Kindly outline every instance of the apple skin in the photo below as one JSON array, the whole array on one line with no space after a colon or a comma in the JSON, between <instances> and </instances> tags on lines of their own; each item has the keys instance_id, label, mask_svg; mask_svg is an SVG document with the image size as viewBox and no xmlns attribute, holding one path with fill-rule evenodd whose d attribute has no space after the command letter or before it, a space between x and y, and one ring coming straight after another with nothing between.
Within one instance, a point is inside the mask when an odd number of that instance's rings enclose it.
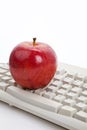
<instances>
[{"instance_id":1,"label":"apple skin","mask_svg":"<svg viewBox=\"0 0 87 130\"><path fill-rule=\"evenodd\" d=\"M22 42L16 46L12 51L9 58L9 65L10 71L12 75L12 76L17 83L23 88L34 89L42 88L44 87L50 82L54 75L56 71L57 67L57 58L56 54L52 48L47 44L39 42L34 43L32 42Z\"/></svg>"}]
</instances>

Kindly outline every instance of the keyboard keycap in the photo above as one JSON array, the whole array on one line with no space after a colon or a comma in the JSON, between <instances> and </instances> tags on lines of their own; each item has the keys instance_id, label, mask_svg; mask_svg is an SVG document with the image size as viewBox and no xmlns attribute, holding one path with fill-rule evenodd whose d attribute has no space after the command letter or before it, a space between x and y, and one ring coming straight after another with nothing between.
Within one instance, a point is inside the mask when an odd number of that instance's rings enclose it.
<instances>
[{"instance_id":1,"label":"keyboard keycap","mask_svg":"<svg viewBox=\"0 0 87 130\"><path fill-rule=\"evenodd\" d=\"M82 89L78 87L75 87L71 89L71 93L72 92L79 94L82 92Z\"/></svg>"},{"instance_id":2,"label":"keyboard keycap","mask_svg":"<svg viewBox=\"0 0 87 130\"><path fill-rule=\"evenodd\" d=\"M76 103L76 101L68 98L69 99L65 99L63 103L65 105L74 106Z\"/></svg>"},{"instance_id":3,"label":"keyboard keycap","mask_svg":"<svg viewBox=\"0 0 87 130\"><path fill-rule=\"evenodd\" d=\"M83 84L83 89L86 90L87 90L87 83Z\"/></svg>"},{"instance_id":4,"label":"keyboard keycap","mask_svg":"<svg viewBox=\"0 0 87 130\"><path fill-rule=\"evenodd\" d=\"M40 89L35 90L34 93L42 96L46 91L46 90L40 88Z\"/></svg>"},{"instance_id":5,"label":"keyboard keycap","mask_svg":"<svg viewBox=\"0 0 87 130\"><path fill-rule=\"evenodd\" d=\"M10 79L12 80L8 80L8 83L11 85L17 86L17 84L14 79Z\"/></svg>"},{"instance_id":6,"label":"keyboard keycap","mask_svg":"<svg viewBox=\"0 0 87 130\"><path fill-rule=\"evenodd\" d=\"M0 89L4 90L4 92L9 85L8 83L4 82L0 82Z\"/></svg>"},{"instance_id":7,"label":"keyboard keycap","mask_svg":"<svg viewBox=\"0 0 87 130\"><path fill-rule=\"evenodd\" d=\"M57 94L64 95L68 94L66 93L68 92L64 89L59 89L58 91L57 89Z\"/></svg>"},{"instance_id":8,"label":"keyboard keycap","mask_svg":"<svg viewBox=\"0 0 87 130\"><path fill-rule=\"evenodd\" d=\"M76 77L77 74L76 74L72 72L73 73L67 73L67 77L73 78L72 79Z\"/></svg>"},{"instance_id":9,"label":"keyboard keycap","mask_svg":"<svg viewBox=\"0 0 87 130\"><path fill-rule=\"evenodd\" d=\"M81 96L77 98L77 102L80 102L87 103L87 97L83 96Z\"/></svg>"},{"instance_id":10,"label":"keyboard keycap","mask_svg":"<svg viewBox=\"0 0 87 130\"><path fill-rule=\"evenodd\" d=\"M87 90L85 90L80 94L87 97Z\"/></svg>"},{"instance_id":11,"label":"keyboard keycap","mask_svg":"<svg viewBox=\"0 0 87 130\"><path fill-rule=\"evenodd\" d=\"M78 94L71 92L70 92L66 94L67 98L70 98L75 100L76 98L77 100Z\"/></svg>"},{"instance_id":12,"label":"keyboard keycap","mask_svg":"<svg viewBox=\"0 0 87 130\"><path fill-rule=\"evenodd\" d=\"M72 117L77 111L75 108L68 106L63 106L59 112L59 114L60 114Z\"/></svg>"},{"instance_id":13,"label":"keyboard keycap","mask_svg":"<svg viewBox=\"0 0 87 130\"><path fill-rule=\"evenodd\" d=\"M0 73L2 74L7 72L7 70L0 68Z\"/></svg>"},{"instance_id":14,"label":"keyboard keycap","mask_svg":"<svg viewBox=\"0 0 87 130\"><path fill-rule=\"evenodd\" d=\"M56 95L55 93L51 92L47 91L49 92L46 92L42 95L47 98L53 99Z\"/></svg>"},{"instance_id":15,"label":"keyboard keycap","mask_svg":"<svg viewBox=\"0 0 87 130\"><path fill-rule=\"evenodd\" d=\"M53 100L58 101L56 102L61 102L62 103L66 97L62 95L58 95L54 97Z\"/></svg>"},{"instance_id":16,"label":"keyboard keycap","mask_svg":"<svg viewBox=\"0 0 87 130\"><path fill-rule=\"evenodd\" d=\"M57 86L59 82L58 80L54 80L52 84L53 86ZM61 83L62 85L62 82Z\"/></svg>"},{"instance_id":17,"label":"keyboard keycap","mask_svg":"<svg viewBox=\"0 0 87 130\"><path fill-rule=\"evenodd\" d=\"M66 89L64 90L70 91L72 87L70 84L63 84L61 88Z\"/></svg>"},{"instance_id":18,"label":"keyboard keycap","mask_svg":"<svg viewBox=\"0 0 87 130\"><path fill-rule=\"evenodd\" d=\"M5 73L6 75L11 77L11 73L8 71Z\"/></svg>"},{"instance_id":19,"label":"keyboard keycap","mask_svg":"<svg viewBox=\"0 0 87 130\"><path fill-rule=\"evenodd\" d=\"M55 75L55 77L54 78L61 81L65 78L65 75Z\"/></svg>"},{"instance_id":20,"label":"keyboard keycap","mask_svg":"<svg viewBox=\"0 0 87 130\"><path fill-rule=\"evenodd\" d=\"M81 102L80 102L76 104L75 107L78 111L81 110L83 111L87 109L87 104L85 104Z\"/></svg>"},{"instance_id":21,"label":"keyboard keycap","mask_svg":"<svg viewBox=\"0 0 87 130\"><path fill-rule=\"evenodd\" d=\"M4 77L3 75L2 80L7 81L11 79L11 77L5 76Z\"/></svg>"},{"instance_id":22,"label":"keyboard keycap","mask_svg":"<svg viewBox=\"0 0 87 130\"><path fill-rule=\"evenodd\" d=\"M62 75L66 73L66 70L65 69L61 69L59 72L60 75Z\"/></svg>"},{"instance_id":23,"label":"keyboard keycap","mask_svg":"<svg viewBox=\"0 0 87 130\"><path fill-rule=\"evenodd\" d=\"M47 87L48 91L55 92L58 90L58 87L52 86L54 85L50 85L49 87L48 85L48 89Z\"/></svg>"},{"instance_id":24,"label":"keyboard keycap","mask_svg":"<svg viewBox=\"0 0 87 130\"><path fill-rule=\"evenodd\" d=\"M34 93L35 94L28 92L30 91L23 90L23 89L12 86L11 86L7 88L7 92L17 98L19 98L19 99L29 103L33 105L35 105L47 110L51 111L56 112L59 110L62 105L61 103L58 103L52 100L50 100L41 96L38 95Z\"/></svg>"},{"instance_id":25,"label":"keyboard keycap","mask_svg":"<svg viewBox=\"0 0 87 130\"><path fill-rule=\"evenodd\" d=\"M0 67L7 70L9 69L9 65L5 63L0 63Z\"/></svg>"},{"instance_id":26,"label":"keyboard keycap","mask_svg":"<svg viewBox=\"0 0 87 130\"><path fill-rule=\"evenodd\" d=\"M3 74L0 73L0 78L3 77Z\"/></svg>"},{"instance_id":27,"label":"keyboard keycap","mask_svg":"<svg viewBox=\"0 0 87 130\"><path fill-rule=\"evenodd\" d=\"M81 111L77 112L74 116L76 118L82 121L87 122L87 113L83 111Z\"/></svg>"},{"instance_id":28,"label":"keyboard keycap","mask_svg":"<svg viewBox=\"0 0 87 130\"><path fill-rule=\"evenodd\" d=\"M78 80L74 80L74 82L72 84L76 86L81 87L83 85L83 81Z\"/></svg>"},{"instance_id":29,"label":"keyboard keycap","mask_svg":"<svg viewBox=\"0 0 87 130\"><path fill-rule=\"evenodd\" d=\"M73 81L74 80L70 77L65 77L63 81L66 83L71 84Z\"/></svg>"}]
</instances>

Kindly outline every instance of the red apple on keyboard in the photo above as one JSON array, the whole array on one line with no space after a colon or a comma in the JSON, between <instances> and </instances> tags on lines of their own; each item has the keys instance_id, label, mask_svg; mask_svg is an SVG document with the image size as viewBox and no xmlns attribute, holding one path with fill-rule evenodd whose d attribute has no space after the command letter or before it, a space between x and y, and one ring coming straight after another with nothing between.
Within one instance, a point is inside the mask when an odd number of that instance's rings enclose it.
<instances>
[{"instance_id":1,"label":"red apple on keyboard","mask_svg":"<svg viewBox=\"0 0 87 130\"><path fill-rule=\"evenodd\" d=\"M9 65L10 71L15 81L24 88L35 89L42 88L44 87L50 82L54 75L56 71L57 65L57 59L56 54L52 48L47 44L39 42L36 42L36 37L35 39L34 37L32 42L23 42L17 45L12 51L9 58Z\"/></svg>"}]
</instances>

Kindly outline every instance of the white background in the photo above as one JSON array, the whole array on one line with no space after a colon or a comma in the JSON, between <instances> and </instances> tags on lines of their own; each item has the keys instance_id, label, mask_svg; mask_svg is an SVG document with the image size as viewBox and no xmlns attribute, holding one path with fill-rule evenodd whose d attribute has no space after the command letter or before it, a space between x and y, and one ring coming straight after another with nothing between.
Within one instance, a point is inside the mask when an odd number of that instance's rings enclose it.
<instances>
[{"instance_id":1,"label":"white background","mask_svg":"<svg viewBox=\"0 0 87 130\"><path fill-rule=\"evenodd\" d=\"M74 64L85 67L87 66L87 62L86 58L87 54L87 45L86 47L87 41L87 0L0 0L0 62L8 62L9 56L11 51L14 47L15 46L22 41L32 41L32 37L37 37L37 41L39 41L44 42L49 44L54 48L57 53L59 61L65 62L67 63Z\"/></svg>"},{"instance_id":2,"label":"white background","mask_svg":"<svg viewBox=\"0 0 87 130\"><path fill-rule=\"evenodd\" d=\"M58 56L59 61L66 62L66 63L78 65L83 67L87 67L87 14L87 0L0 0L0 62L8 62L11 51L17 44L23 41L32 41L32 37L37 37L37 41L39 41L47 43L51 45L56 52ZM17 129L26 130L30 129L41 130L48 130L48 129L56 130L59 128L56 126L39 119L35 117L22 112L15 109L15 111L9 107L5 105L0 103L0 129L3 130L12 130L13 128Z\"/></svg>"}]
</instances>

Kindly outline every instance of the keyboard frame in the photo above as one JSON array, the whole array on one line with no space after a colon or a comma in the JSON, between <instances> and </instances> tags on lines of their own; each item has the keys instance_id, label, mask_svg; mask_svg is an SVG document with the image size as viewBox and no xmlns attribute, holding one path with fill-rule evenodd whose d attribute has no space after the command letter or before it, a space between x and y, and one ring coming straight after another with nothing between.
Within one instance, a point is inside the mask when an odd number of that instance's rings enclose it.
<instances>
[{"instance_id":1,"label":"keyboard frame","mask_svg":"<svg viewBox=\"0 0 87 130\"><path fill-rule=\"evenodd\" d=\"M86 127L87 123L85 126L85 123L79 120L79 122L77 119L69 117L63 115L57 114L53 112L48 111L39 107L29 104L16 98L11 95L10 95L4 91L0 89L0 100L10 105L10 106L14 106L18 108L33 114L40 117L53 123L61 126L68 129L73 130L81 130L79 129L83 130L81 129L87 130L87 125ZM63 64L59 64L59 69L63 68L67 68L65 69L67 70L71 73L73 73L75 71L78 73L80 73L84 75L85 76L87 76L87 69L78 67L79 66L75 66L62 63ZM78 124L80 123L81 125Z\"/></svg>"}]
</instances>

